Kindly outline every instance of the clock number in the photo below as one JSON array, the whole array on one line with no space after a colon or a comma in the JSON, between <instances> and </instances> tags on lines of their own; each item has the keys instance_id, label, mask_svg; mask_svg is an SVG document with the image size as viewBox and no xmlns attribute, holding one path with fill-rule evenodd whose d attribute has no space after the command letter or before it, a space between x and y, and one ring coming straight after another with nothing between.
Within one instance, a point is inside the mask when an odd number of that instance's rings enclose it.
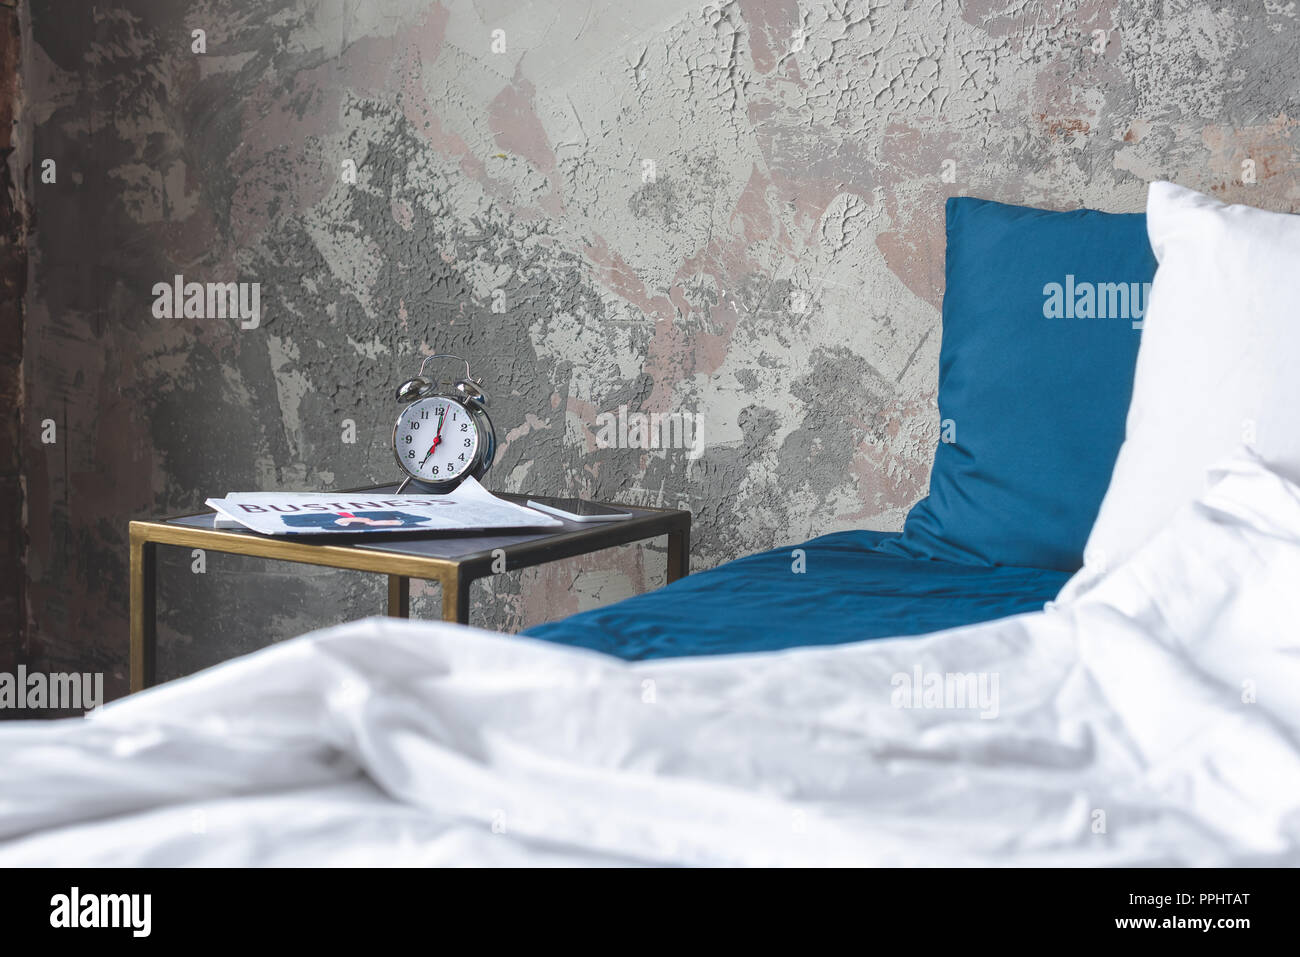
<instances>
[{"instance_id":1,"label":"clock number","mask_svg":"<svg viewBox=\"0 0 1300 957\"><path fill-rule=\"evenodd\" d=\"M421 419L428 419L429 415L428 410L421 410Z\"/></svg>"},{"instance_id":2,"label":"clock number","mask_svg":"<svg viewBox=\"0 0 1300 957\"><path fill-rule=\"evenodd\" d=\"M459 456L459 460L463 462L465 460L465 456L462 452Z\"/></svg>"},{"instance_id":3,"label":"clock number","mask_svg":"<svg viewBox=\"0 0 1300 957\"><path fill-rule=\"evenodd\" d=\"M464 446L466 447L470 447L472 443L470 438L466 438L464 441Z\"/></svg>"},{"instance_id":4,"label":"clock number","mask_svg":"<svg viewBox=\"0 0 1300 957\"><path fill-rule=\"evenodd\" d=\"M408 451L408 458L410 459L414 459L415 455L415 451L416 450L412 449Z\"/></svg>"},{"instance_id":5,"label":"clock number","mask_svg":"<svg viewBox=\"0 0 1300 957\"><path fill-rule=\"evenodd\" d=\"M463 433L464 432L468 430L468 423L463 423L465 424L461 424L460 429Z\"/></svg>"},{"instance_id":6,"label":"clock number","mask_svg":"<svg viewBox=\"0 0 1300 957\"><path fill-rule=\"evenodd\" d=\"M439 468L437 465L433 465L431 470L433 475L439 475Z\"/></svg>"},{"instance_id":7,"label":"clock number","mask_svg":"<svg viewBox=\"0 0 1300 957\"><path fill-rule=\"evenodd\" d=\"M420 423L414 420L410 422L410 430L418 430Z\"/></svg>"},{"instance_id":8,"label":"clock number","mask_svg":"<svg viewBox=\"0 0 1300 957\"><path fill-rule=\"evenodd\" d=\"M408 444L412 443L413 438L409 433L403 437L403 441Z\"/></svg>"}]
</instances>

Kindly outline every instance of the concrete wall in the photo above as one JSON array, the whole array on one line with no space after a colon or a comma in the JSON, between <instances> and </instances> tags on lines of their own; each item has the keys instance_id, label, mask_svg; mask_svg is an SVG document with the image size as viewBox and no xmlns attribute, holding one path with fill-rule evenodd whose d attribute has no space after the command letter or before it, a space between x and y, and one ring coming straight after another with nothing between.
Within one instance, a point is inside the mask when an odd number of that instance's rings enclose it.
<instances>
[{"instance_id":1,"label":"concrete wall","mask_svg":"<svg viewBox=\"0 0 1300 957\"><path fill-rule=\"evenodd\" d=\"M33 215L25 338L28 640L48 667L108 670L110 692L125 688L127 519L191 509L225 490L341 487L390 478L391 389L430 350L462 352L485 378L503 447L489 485L688 507L696 513L696 567L834 529L895 526L923 491L938 429L935 402L946 195L967 194L1042 206L1140 210L1147 180L1160 177L1275 210L1298 208L1300 25L1295 2L1107 2L776 0L515 3L508 0L342 0L85 3L33 0L26 77ZM208 556L203 574L175 551L162 557L162 676L172 676L307 629L380 609L380 583L360 576ZM476 623L510 630L620 597L663 581L663 550L627 549L476 585ZM262 314L255 329L229 319L155 317L152 288L180 273L188 281L259 282ZM702 416L704 454L598 447L597 415L623 407ZM57 441L41 441L42 421L56 423ZM430 590L415 612L436 615Z\"/></svg>"}]
</instances>

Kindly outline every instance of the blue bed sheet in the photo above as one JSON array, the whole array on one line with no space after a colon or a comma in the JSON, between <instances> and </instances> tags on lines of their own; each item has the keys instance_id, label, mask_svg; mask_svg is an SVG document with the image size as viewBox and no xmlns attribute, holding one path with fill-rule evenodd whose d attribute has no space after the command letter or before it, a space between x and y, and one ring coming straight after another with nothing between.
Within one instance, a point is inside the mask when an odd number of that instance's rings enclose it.
<instances>
[{"instance_id":1,"label":"blue bed sheet","mask_svg":"<svg viewBox=\"0 0 1300 957\"><path fill-rule=\"evenodd\" d=\"M1070 575L1066 572L1003 566L980 566L897 556L880 552L879 546L896 538L896 533L850 531L826 535L804 543L749 556L682 579L661 589L527 630L525 634L549 641L593 649L630 660L696 655L764 651L804 645L828 645L890 636L913 635L1038 610L1058 593ZM792 571L796 547L804 551L805 572Z\"/></svg>"}]
</instances>

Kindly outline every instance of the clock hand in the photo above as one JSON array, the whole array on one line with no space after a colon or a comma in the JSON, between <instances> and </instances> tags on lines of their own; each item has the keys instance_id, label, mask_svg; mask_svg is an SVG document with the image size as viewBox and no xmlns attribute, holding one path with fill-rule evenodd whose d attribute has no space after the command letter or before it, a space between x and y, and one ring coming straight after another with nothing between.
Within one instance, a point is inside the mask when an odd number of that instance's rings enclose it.
<instances>
[{"instance_id":1,"label":"clock hand","mask_svg":"<svg viewBox=\"0 0 1300 957\"><path fill-rule=\"evenodd\" d=\"M432 445L429 451L416 468L422 468L425 463L435 450L440 442L440 438L445 420L445 409L440 413L438 428Z\"/></svg>"}]
</instances>

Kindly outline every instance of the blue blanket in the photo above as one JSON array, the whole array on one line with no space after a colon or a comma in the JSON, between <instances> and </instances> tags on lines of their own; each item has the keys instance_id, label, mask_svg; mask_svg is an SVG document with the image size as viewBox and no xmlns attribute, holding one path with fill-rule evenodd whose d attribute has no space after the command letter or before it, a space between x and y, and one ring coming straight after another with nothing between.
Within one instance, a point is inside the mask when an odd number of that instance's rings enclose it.
<instances>
[{"instance_id":1,"label":"blue blanket","mask_svg":"<svg viewBox=\"0 0 1300 957\"><path fill-rule=\"evenodd\" d=\"M629 660L694 655L764 651L804 645L828 645L891 636L915 635L1037 610L1057 594L1071 574L1065 572L1002 566L979 566L882 554L879 546L898 537L890 532L852 531L821 536L806 543L752 555L685 578L659 590L529 629L525 634L553 642L594 649ZM802 550L802 572L799 567L796 549Z\"/></svg>"}]
</instances>

